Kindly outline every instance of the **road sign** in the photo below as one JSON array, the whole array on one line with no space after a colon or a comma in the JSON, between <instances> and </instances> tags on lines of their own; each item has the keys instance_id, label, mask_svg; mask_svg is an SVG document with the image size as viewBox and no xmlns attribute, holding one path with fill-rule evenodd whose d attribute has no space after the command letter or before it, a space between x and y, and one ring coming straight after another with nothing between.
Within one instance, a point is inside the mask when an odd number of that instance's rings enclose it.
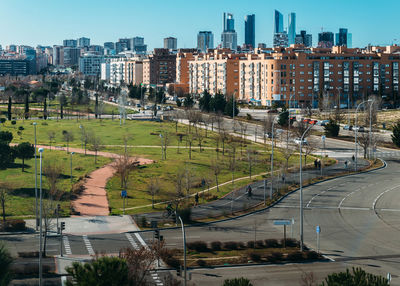
<instances>
[{"instance_id":1,"label":"road sign","mask_svg":"<svg viewBox=\"0 0 400 286\"><path fill-rule=\"evenodd\" d=\"M121 193L121 197L126 198L127 196L127 191L126 190L122 190Z\"/></svg>"},{"instance_id":2,"label":"road sign","mask_svg":"<svg viewBox=\"0 0 400 286\"><path fill-rule=\"evenodd\" d=\"M291 225L291 220L274 220L273 223L275 225Z\"/></svg>"},{"instance_id":3,"label":"road sign","mask_svg":"<svg viewBox=\"0 0 400 286\"><path fill-rule=\"evenodd\" d=\"M316 233L320 233L321 231L321 229L319 225L317 225L316 228Z\"/></svg>"},{"instance_id":4,"label":"road sign","mask_svg":"<svg viewBox=\"0 0 400 286\"><path fill-rule=\"evenodd\" d=\"M322 135L321 138L324 142L326 138L326 136L324 135Z\"/></svg>"},{"instance_id":5,"label":"road sign","mask_svg":"<svg viewBox=\"0 0 400 286\"><path fill-rule=\"evenodd\" d=\"M154 220L152 220L151 223L151 228L157 228L158 222Z\"/></svg>"}]
</instances>

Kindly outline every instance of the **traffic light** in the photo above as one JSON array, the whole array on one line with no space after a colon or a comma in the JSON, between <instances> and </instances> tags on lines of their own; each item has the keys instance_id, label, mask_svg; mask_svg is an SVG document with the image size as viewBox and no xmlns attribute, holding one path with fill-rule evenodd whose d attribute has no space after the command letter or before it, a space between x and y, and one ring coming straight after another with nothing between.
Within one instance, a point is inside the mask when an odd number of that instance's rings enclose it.
<instances>
[{"instance_id":1,"label":"traffic light","mask_svg":"<svg viewBox=\"0 0 400 286\"><path fill-rule=\"evenodd\" d=\"M158 240L163 241L164 239L163 235L160 235L160 239Z\"/></svg>"},{"instance_id":2,"label":"traffic light","mask_svg":"<svg viewBox=\"0 0 400 286\"><path fill-rule=\"evenodd\" d=\"M154 233L154 235L156 239L160 239L160 231L159 230L155 230Z\"/></svg>"},{"instance_id":3,"label":"traffic light","mask_svg":"<svg viewBox=\"0 0 400 286\"><path fill-rule=\"evenodd\" d=\"M60 226L61 230L65 230L65 222L61 222L61 228Z\"/></svg>"},{"instance_id":4,"label":"traffic light","mask_svg":"<svg viewBox=\"0 0 400 286\"><path fill-rule=\"evenodd\" d=\"M181 276L181 266L179 266L176 270L176 272L177 276Z\"/></svg>"}]
</instances>

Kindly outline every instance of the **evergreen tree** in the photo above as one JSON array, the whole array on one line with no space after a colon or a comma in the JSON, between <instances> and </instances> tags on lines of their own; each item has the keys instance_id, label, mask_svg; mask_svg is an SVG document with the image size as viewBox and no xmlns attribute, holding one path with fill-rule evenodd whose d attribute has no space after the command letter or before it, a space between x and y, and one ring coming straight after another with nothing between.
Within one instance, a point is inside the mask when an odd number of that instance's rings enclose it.
<instances>
[{"instance_id":1,"label":"evergreen tree","mask_svg":"<svg viewBox=\"0 0 400 286\"><path fill-rule=\"evenodd\" d=\"M337 122L331 119L330 119L329 123L324 127L325 131L325 135L329 137L337 137L339 135L340 127L338 123L337 125Z\"/></svg>"},{"instance_id":2,"label":"evergreen tree","mask_svg":"<svg viewBox=\"0 0 400 286\"><path fill-rule=\"evenodd\" d=\"M202 95L200 99L199 100L199 105L200 109L204 112L210 112L211 105L211 101L212 97L211 96L207 90L205 90Z\"/></svg>"},{"instance_id":3,"label":"evergreen tree","mask_svg":"<svg viewBox=\"0 0 400 286\"><path fill-rule=\"evenodd\" d=\"M29 93L26 93L25 96L25 115L24 113L25 119L27 119L29 118Z\"/></svg>"},{"instance_id":4,"label":"evergreen tree","mask_svg":"<svg viewBox=\"0 0 400 286\"><path fill-rule=\"evenodd\" d=\"M289 114L288 109L287 111L285 107L281 110L283 111L278 115L278 124L281 126L287 126L288 124L289 118Z\"/></svg>"},{"instance_id":5,"label":"evergreen tree","mask_svg":"<svg viewBox=\"0 0 400 286\"><path fill-rule=\"evenodd\" d=\"M225 115L229 115L227 116L233 117L232 112L233 114L233 107L234 109L234 114L236 117L239 112L239 109L238 109L236 100L234 100L233 95L226 104L225 107Z\"/></svg>"},{"instance_id":6,"label":"evergreen tree","mask_svg":"<svg viewBox=\"0 0 400 286\"><path fill-rule=\"evenodd\" d=\"M391 135L392 141L397 147L400 147L400 122L399 120L393 128L393 134Z\"/></svg>"},{"instance_id":7,"label":"evergreen tree","mask_svg":"<svg viewBox=\"0 0 400 286\"><path fill-rule=\"evenodd\" d=\"M44 100L43 111L43 117L46 121L47 117L47 99L45 96Z\"/></svg>"},{"instance_id":8,"label":"evergreen tree","mask_svg":"<svg viewBox=\"0 0 400 286\"><path fill-rule=\"evenodd\" d=\"M352 273L347 269L346 272L334 273L329 275L325 278L325 282L322 283L321 286L326 286L347 285L351 286L352 285L375 286L386 286L390 284L387 279L381 276L374 275L366 272L360 268L353 268Z\"/></svg>"},{"instance_id":9,"label":"evergreen tree","mask_svg":"<svg viewBox=\"0 0 400 286\"><path fill-rule=\"evenodd\" d=\"M12 117L12 98L13 97L9 96L8 101L8 109L7 116L9 121L11 121Z\"/></svg>"},{"instance_id":10,"label":"evergreen tree","mask_svg":"<svg viewBox=\"0 0 400 286\"><path fill-rule=\"evenodd\" d=\"M225 97L222 93L218 92L217 92L211 100L211 103L210 110L215 112L216 113L221 112L222 114L225 110L226 101Z\"/></svg>"}]
</instances>

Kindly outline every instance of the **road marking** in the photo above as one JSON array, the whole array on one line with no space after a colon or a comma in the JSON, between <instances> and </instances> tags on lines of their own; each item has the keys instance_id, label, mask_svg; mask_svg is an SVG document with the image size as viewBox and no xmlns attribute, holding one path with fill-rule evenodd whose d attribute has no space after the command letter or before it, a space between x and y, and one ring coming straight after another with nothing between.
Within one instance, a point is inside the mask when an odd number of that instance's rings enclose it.
<instances>
[{"instance_id":1,"label":"road marking","mask_svg":"<svg viewBox=\"0 0 400 286\"><path fill-rule=\"evenodd\" d=\"M345 200L346 199L351 195L356 192L360 191L362 189L360 188L356 190L347 194L340 202L337 208L340 209L342 205Z\"/></svg>"},{"instance_id":2,"label":"road marking","mask_svg":"<svg viewBox=\"0 0 400 286\"><path fill-rule=\"evenodd\" d=\"M126 236L129 242L130 242L134 249L139 249L139 247L133 238L130 233L125 233Z\"/></svg>"},{"instance_id":3,"label":"road marking","mask_svg":"<svg viewBox=\"0 0 400 286\"><path fill-rule=\"evenodd\" d=\"M396 185L398 186L393 187L390 189L388 189L383 192L376 197L372 205L373 210L377 209L376 208L377 201L385 194L388 192L393 190L399 187L400 185Z\"/></svg>"},{"instance_id":4,"label":"road marking","mask_svg":"<svg viewBox=\"0 0 400 286\"><path fill-rule=\"evenodd\" d=\"M95 253L89 240L87 236L88 235L83 235L82 237L87 250L90 255L94 255Z\"/></svg>"},{"instance_id":5,"label":"road marking","mask_svg":"<svg viewBox=\"0 0 400 286\"><path fill-rule=\"evenodd\" d=\"M69 236L65 235L63 237L63 242L65 250L65 252L67 255L71 255L72 253L68 237Z\"/></svg>"}]
</instances>

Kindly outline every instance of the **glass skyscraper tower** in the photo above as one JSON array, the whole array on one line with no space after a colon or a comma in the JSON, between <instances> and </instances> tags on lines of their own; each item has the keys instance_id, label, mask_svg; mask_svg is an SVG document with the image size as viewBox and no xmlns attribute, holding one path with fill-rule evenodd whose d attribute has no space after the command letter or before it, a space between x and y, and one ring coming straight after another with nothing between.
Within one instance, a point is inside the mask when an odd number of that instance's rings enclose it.
<instances>
[{"instance_id":1,"label":"glass skyscraper tower","mask_svg":"<svg viewBox=\"0 0 400 286\"><path fill-rule=\"evenodd\" d=\"M294 13L290 13L288 19L288 44L290 45L295 44L296 32L296 14Z\"/></svg>"},{"instance_id":2,"label":"glass skyscraper tower","mask_svg":"<svg viewBox=\"0 0 400 286\"><path fill-rule=\"evenodd\" d=\"M255 45L255 16L256 15L253 14L245 16L245 44L247 45L251 45L254 49Z\"/></svg>"}]
</instances>

